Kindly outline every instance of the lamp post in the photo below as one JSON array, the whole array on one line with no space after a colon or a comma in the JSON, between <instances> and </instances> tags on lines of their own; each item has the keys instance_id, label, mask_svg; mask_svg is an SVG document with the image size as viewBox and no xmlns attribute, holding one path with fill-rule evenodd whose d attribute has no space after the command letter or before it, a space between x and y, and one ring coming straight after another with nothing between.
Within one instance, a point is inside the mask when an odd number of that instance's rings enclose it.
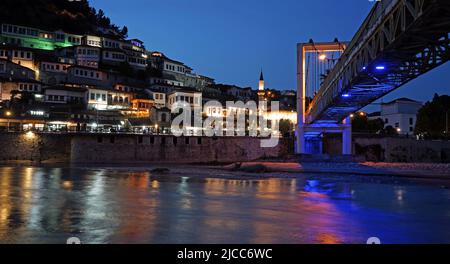
<instances>
[{"instance_id":1,"label":"lamp post","mask_svg":"<svg viewBox=\"0 0 450 264\"><path fill-rule=\"evenodd\" d=\"M10 122L9 118L12 116L12 112L10 111L6 111L6 112L5 114L8 120L8 122L7 127L8 125L7 129L7 132L10 132Z\"/></svg>"}]
</instances>

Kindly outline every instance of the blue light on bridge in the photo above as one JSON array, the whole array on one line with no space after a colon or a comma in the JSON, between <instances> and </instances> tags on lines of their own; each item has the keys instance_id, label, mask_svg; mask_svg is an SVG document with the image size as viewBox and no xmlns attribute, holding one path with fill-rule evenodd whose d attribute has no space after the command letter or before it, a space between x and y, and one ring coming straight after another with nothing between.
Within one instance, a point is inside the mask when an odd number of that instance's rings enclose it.
<instances>
[{"instance_id":1,"label":"blue light on bridge","mask_svg":"<svg viewBox=\"0 0 450 264\"><path fill-rule=\"evenodd\" d=\"M346 93L347 94L342 94L343 99L344 98L348 98L352 96L351 95Z\"/></svg>"},{"instance_id":2,"label":"blue light on bridge","mask_svg":"<svg viewBox=\"0 0 450 264\"><path fill-rule=\"evenodd\" d=\"M379 71L387 69L386 68L386 67L382 65L378 65L380 66L376 66L376 70L380 70Z\"/></svg>"}]
</instances>

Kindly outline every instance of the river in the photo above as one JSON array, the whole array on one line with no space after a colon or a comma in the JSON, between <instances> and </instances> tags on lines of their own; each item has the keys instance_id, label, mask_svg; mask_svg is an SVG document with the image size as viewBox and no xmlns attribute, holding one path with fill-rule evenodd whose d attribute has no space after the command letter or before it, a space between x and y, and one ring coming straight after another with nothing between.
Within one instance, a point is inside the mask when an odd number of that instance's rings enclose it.
<instances>
[{"instance_id":1,"label":"river","mask_svg":"<svg viewBox=\"0 0 450 264\"><path fill-rule=\"evenodd\" d=\"M153 175L148 168L105 168L0 167L0 243L64 243L70 237L79 237L83 243L298 243L365 243L369 237L378 237L384 243L450 243L450 190L439 183L427 183L388 177L374 177L315 174L277 175L267 175L263 178L249 175L242 176L235 172L231 176L198 168L190 169L180 168L175 172L164 175Z\"/></svg>"}]
</instances>

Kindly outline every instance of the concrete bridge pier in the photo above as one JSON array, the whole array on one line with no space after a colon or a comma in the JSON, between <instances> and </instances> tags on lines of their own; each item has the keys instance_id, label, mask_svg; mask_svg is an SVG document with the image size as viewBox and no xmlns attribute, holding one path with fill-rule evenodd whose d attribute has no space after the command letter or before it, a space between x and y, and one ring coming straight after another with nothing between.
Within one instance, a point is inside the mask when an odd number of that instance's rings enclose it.
<instances>
[{"instance_id":1,"label":"concrete bridge pier","mask_svg":"<svg viewBox=\"0 0 450 264\"><path fill-rule=\"evenodd\" d=\"M343 145L342 150L343 148L343 155L352 155L352 131L351 118L349 117L347 117L344 121L342 126L343 128L342 134L343 138Z\"/></svg>"},{"instance_id":2,"label":"concrete bridge pier","mask_svg":"<svg viewBox=\"0 0 450 264\"><path fill-rule=\"evenodd\" d=\"M297 77L298 88L297 97L298 122L297 133L297 143L296 150L297 154L306 154L323 155L323 136L327 133L341 133L343 138L342 155L352 155L352 135L351 118L349 117L344 120L340 123L332 120L329 122L318 122L314 123L308 122L308 115L306 107L306 102L308 98L306 87L306 55L309 53L323 54L327 52L345 51L346 45L338 42L326 43L301 43L297 45L298 52L297 63L298 61L297 70L298 68Z\"/></svg>"},{"instance_id":3,"label":"concrete bridge pier","mask_svg":"<svg viewBox=\"0 0 450 264\"><path fill-rule=\"evenodd\" d=\"M347 117L342 124L315 125L307 125L303 124L298 126L297 131L297 145L296 149L298 154L317 155L328 154L323 152L323 138L324 134L342 134L342 155L352 155L352 134L351 119Z\"/></svg>"}]
</instances>

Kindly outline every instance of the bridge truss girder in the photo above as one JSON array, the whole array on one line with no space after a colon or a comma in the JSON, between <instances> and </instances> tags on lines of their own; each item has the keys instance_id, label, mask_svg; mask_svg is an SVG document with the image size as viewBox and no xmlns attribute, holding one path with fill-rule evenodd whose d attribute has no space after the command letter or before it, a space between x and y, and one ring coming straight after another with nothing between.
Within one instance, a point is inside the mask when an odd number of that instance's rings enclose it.
<instances>
[{"instance_id":1,"label":"bridge truss girder","mask_svg":"<svg viewBox=\"0 0 450 264\"><path fill-rule=\"evenodd\" d=\"M450 0L384 0L376 5L334 68L325 80L320 91L311 104L306 114L306 123L314 123L324 121L334 121L338 124L351 113L356 111L423 74L447 62L450 58ZM385 67L378 71L377 67Z\"/></svg>"}]
</instances>

